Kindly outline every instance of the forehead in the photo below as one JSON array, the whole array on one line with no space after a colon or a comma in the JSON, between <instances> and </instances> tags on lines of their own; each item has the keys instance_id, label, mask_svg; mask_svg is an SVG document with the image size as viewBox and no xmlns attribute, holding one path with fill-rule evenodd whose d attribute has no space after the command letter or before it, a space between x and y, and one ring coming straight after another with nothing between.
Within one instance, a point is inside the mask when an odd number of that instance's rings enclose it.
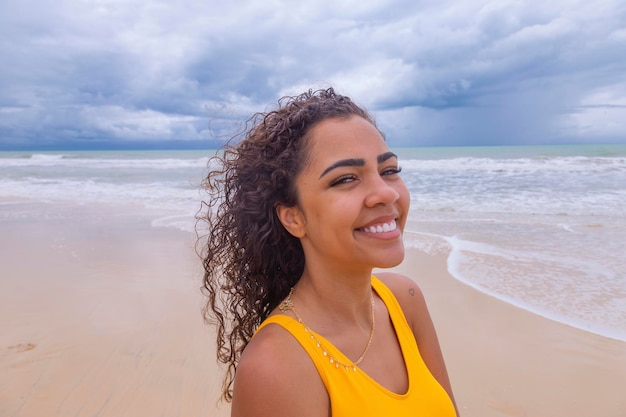
<instances>
[{"instance_id":1,"label":"forehead","mask_svg":"<svg viewBox=\"0 0 626 417\"><path fill-rule=\"evenodd\" d=\"M368 121L358 116L353 116L347 119L341 118L336 118L325 120L316 125L309 133L309 164L326 163L330 160L337 160L347 158L362 158L375 157L389 150L388 146L375 126Z\"/></svg>"}]
</instances>

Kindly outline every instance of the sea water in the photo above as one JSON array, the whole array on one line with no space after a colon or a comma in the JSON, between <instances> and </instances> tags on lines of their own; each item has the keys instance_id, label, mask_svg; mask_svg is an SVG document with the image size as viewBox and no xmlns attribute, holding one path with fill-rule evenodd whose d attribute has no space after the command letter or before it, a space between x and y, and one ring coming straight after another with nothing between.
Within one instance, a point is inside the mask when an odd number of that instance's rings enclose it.
<instances>
[{"instance_id":1,"label":"sea water","mask_svg":"<svg viewBox=\"0 0 626 417\"><path fill-rule=\"evenodd\" d=\"M482 292L551 319L608 337L626 341L626 145L576 145L569 146L393 148L399 157L403 177L411 193L411 210L405 234L406 245L431 253L448 253L448 268L452 276ZM21 209L20 201L84 204L93 203L138 208L151 215L153 227L170 227L193 231L195 214L206 195L199 189L212 151L91 151L50 153L0 152L0 222L31 215Z\"/></svg>"}]
</instances>

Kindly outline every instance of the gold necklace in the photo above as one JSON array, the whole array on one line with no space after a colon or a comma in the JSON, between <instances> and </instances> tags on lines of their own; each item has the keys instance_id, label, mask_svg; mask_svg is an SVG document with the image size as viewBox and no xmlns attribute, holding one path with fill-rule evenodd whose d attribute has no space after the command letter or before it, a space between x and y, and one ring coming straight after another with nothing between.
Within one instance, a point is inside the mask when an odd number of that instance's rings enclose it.
<instances>
[{"instance_id":1,"label":"gold necklace","mask_svg":"<svg viewBox=\"0 0 626 417\"><path fill-rule=\"evenodd\" d=\"M329 358L329 362L337 368L342 367L346 370L352 369L355 373L358 366L362 361L366 355L371 345L375 330L375 307L373 294L370 295L371 305L372 326L367 344L361 356L354 362L350 364L346 364L340 361L335 357L332 356L317 337L315 333L305 324L295 309L292 297L294 290L292 286L288 295L279 305L279 310L284 313L291 310L298 320L305 328L305 332L309 333L311 338L322 351L324 356Z\"/></svg>"}]
</instances>

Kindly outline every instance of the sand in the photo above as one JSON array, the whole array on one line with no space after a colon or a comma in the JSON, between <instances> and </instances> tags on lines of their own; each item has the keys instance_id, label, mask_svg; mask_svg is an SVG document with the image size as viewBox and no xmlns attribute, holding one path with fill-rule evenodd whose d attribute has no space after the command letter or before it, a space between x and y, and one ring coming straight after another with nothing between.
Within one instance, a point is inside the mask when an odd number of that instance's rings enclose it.
<instances>
[{"instance_id":1,"label":"sand","mask_svg":"<svg viewBox=\"0 0 626 417\"><path fill-rule=\"evenodd\" d=\"M218 405L221 374L215 362L213 330L202 322L200 286L201 268L193 249L195 236L191 233L150 226L150 216L133 207L123 210L98 206L20 205L0 205L0 213L22 212L0 222L0 416L22 417L87 416L133 417L178 416L227 416L228 405ZM462 416L626 417L626 344L561 325L488 297L453 279L446 271L445 252L432 256L411 249L404 264L397 269L415 278L425 292L439 335Z\"/></svg>"},{"instance_id":2,"label":"sand","mask_svg":"<svg viewBox=\"0 0 626 417\"><path fill-rule=\"evenodd\" d=\"M212 334L201 318L200 266L193 250L195 236L191 233L151 227L149 221L132 208L125 213L101 207L43 207L40 220L17 218L10 222L0 222L0 416L23 417L82 416L140 417L171 416L229 416L228 407L216 408L219 394L219 372L216 366Z\"/></svg>"}]
</instances>

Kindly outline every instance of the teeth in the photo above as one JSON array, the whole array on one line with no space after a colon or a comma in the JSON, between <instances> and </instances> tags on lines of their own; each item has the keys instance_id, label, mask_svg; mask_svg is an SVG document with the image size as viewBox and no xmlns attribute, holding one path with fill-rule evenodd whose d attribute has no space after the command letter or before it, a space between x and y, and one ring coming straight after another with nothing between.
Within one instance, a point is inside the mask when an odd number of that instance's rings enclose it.
<instances>
[{"instance_id":1,"label":"teeth","mask_svg":"<svg viewBox=\"0 0 626 417\"><path fill-rule=\"evenodd\" d=\"M379 233L392 231L396 229L397 225L395 220L392 220L391 222L380 225L367 227L363 229L365 231L371 233Z\"/></svg>"}]
</instances>

